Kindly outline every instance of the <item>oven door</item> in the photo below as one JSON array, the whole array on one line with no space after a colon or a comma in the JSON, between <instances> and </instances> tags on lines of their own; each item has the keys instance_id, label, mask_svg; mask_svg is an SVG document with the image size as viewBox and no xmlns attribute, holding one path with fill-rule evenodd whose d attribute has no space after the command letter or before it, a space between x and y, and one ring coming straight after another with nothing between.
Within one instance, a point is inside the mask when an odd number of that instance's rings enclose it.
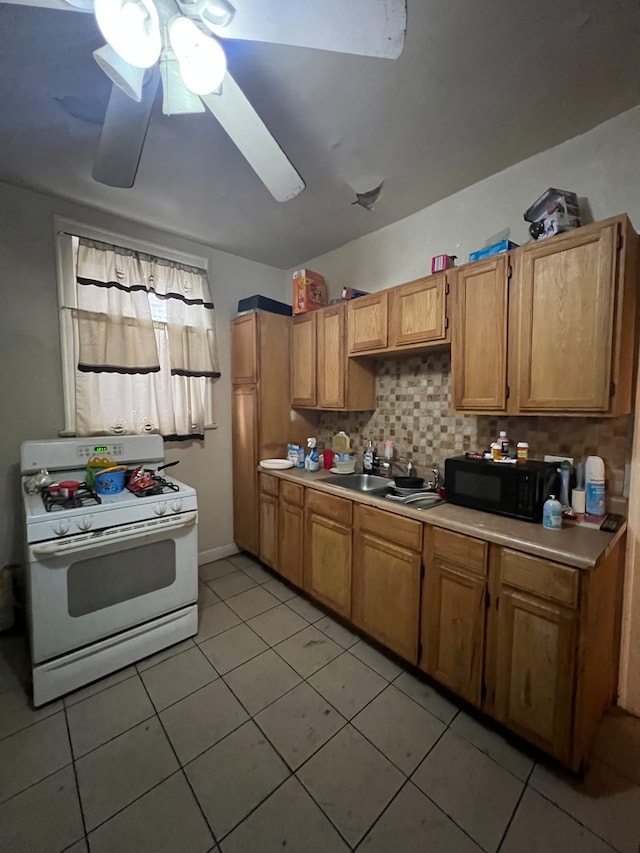
<instances>
[{"instance_id":1,"label":"oven door","mask_svg":"<svg viewBox=\"0 0 640 853\"><path fill-rule=\"evenodd\" d=\"M91 534L34 544L29 547L28 573L32 656L35 664L107 637L197 601L197 511L112 528Z\"/></svg>"}]
</instances>

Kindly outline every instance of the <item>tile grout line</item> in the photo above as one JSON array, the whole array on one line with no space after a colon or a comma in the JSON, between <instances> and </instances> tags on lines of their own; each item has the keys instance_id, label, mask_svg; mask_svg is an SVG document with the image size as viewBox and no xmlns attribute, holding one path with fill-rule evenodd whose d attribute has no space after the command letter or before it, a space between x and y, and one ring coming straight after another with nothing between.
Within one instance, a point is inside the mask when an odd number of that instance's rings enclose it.
<instances>
[{"instance_id":1,"label":"tile grout line","mask_svg":"<svg viewBox=\"0 0 640 853\"><path fill-rule=\"evenodd\" d=\"M496 853L499 853L505 841L521 802L528 787L529 781L536 765L535 760L528 774L516 803L513 809L496 849Z\"/></svg>"},{"instance_id":2,"label":"tile grout line","mask_svg":"<svg viewBox=\"0 0 640 853\"><path fill-rule=\"evenodd\" d=\"M69 750L71 757L71 762L72 766L81 818L83 833L88 848L89 850L89 846L87 828L83 802L80 790L80 786L74 754L70 728L66 707L64 707L64 713L65 723L69 745Z\"/></svg>"},{"instance_id":3,"label":"tile grout line","mask_svg":"<svg viewBox=\"0 0 640 853\"><path fill-rule=\"evenodd\" d=\"M526 787L531 789L535 793L539 795L553 806L559 809L562 813L566 815L586 830L615 851L620 850L609 841L580 820L576 815L568 811L558 803L554 801L547 795L528 783ZM532 771L536 768L537 762Z\"/></svg>"}]
</instances>

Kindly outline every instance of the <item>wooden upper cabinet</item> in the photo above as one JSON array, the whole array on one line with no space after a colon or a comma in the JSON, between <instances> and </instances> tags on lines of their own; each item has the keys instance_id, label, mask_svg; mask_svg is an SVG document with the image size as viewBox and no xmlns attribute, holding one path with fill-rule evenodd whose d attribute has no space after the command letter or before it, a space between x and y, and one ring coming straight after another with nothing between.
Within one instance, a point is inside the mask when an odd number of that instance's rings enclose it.
<instances>
[{"instance_id":1,"label":"wooden upper cabinet","mask_svg":"<svg viewBox=\"0 0 640 853\"><path fill-rule=\"evenodd\" d=\"M317 372L317 405L322 408L345 408L346 355L345 322L345 308L344 303L323 309L318 315L317 324L317 343L318 349Z\"/></svg>"},{"instance_id":2,"label":"wooden upper cabinet","mask_svg":"<svg viewBox=\"0 0 640 853\"><path fill-rule=\"evenodd\" d=\"M251 384L257 382L258 374L257 354L258 350L258 314L254 312L233 319L231 337L231 372L232 384Z\"/></svg>"},{"instance_id":3,"label":"wooden upper cabinet","mask_svg":"<svg viewBox=\"0 0 640 853\"><path fill-rule=\"evenodd\" d=\"M297 316L293 320L291 334L291 406L314 407L317 401L316 388L317 353L317 323L316 312L311 312Z\"/></svg>"},{"instance_id":4,"label":"wooden upper cabinet","mask_svg":"<svg viewBox=\"0 0 640 853\"><path fill-rule=\"evenodd\" d=\"M410 347L432 342L444 342L448 337L448 324L446 314L447 279L445 272L411 282L391 289L390 294L389 343L390 348Z\"/></svg>"},{"instance_id":5,"label":"wooden upper cabinet","mask_svg":"<svg viewBox=\"0 0 640 853\"><path fill-rule=\"evenodd\" d=\"M374 410L376 405L375 386L375 367L371 359L351 359L347 358L346 323L346 306L344 302L295 318L293 322L291 358L292 384L292 398L291 403L293 407L351 411Z\"/></svg>"},{"instance_id":6,"label":"wooden upper cabinet","mask_svg":"<svg viewBox=\"0 0 640 853\"><path fill-rule=\"evenodd\" d=\"M451 326L452 395L454 408L459 411L477 410L501 412L507 409L507 335L510 262L508 256L502 255L491 259L466 265L453 272L451 290L452 307Z\"/></svg>"},{"instance_id":7,"label":"wooden upper cabinet","mask_svg":"<svg viewBox=\"0 0 640 853\"><path fill-rule=\"evenodd\" d=\"M348 320L348 351L350 355L360 353L370 352L387 348L388 342L388 297L389 291L385 290L349 301L347 314Z\"/></svg>"},{"instance_id":8,"label":"wooden upper cabinet","mask_svg":"<svg viewBox=\"0 0 640 853\"><path fill-rule=\"evenodd\" d=\"M517 375L518 407L520 411L605 412L609 410L616 296L616 281L618 261L618 227L616 222L581 228L562 237L526 246L516 254L515 291L517 302Z\"/></svg>"}]
</instances>

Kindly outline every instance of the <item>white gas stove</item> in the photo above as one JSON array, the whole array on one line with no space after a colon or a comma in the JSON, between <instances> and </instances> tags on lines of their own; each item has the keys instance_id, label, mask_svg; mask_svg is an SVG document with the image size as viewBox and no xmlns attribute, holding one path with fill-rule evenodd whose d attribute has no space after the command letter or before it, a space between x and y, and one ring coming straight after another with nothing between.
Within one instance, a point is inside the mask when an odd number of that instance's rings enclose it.
<instances>
[{"instance_id":1,"label":"white gas stove","mask_svg":"<svg viewBox=\"0 0 640 853\"><path fill-rule=\"evenodd\" d=\"M26 533L28 607L33 668L34 704L40 704L187 637L197 632L197 495L193 488L162 472L165 445L159 435L85 439L63 439L25 442L20 450ZM156 477L153 493L141 497L127 490L113 495L98 495L83 486L71 499L61 499L53 492L27 494L26 487L32 476L44 468L54 480L85 480L87 461L96 454L106 455L131 468L141 464Z\"/></svg>"}]
</instances>

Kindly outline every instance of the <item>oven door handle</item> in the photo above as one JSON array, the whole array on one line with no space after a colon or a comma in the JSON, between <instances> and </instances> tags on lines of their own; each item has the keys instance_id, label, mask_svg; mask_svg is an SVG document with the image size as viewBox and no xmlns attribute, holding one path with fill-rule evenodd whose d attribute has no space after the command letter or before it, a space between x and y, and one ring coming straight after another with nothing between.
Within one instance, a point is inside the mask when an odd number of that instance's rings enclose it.
<instances>
[{"instance_id":1,"label":"oven door handle","mask_svg":"<svg viewBox=\"0 0 640 853\"><path fill-rule=\"evenodd\" d=\"M132 536L134 530L130 527L121 533L111 534L104 534L80 541L70 541L63 544L55 542L49 542L32 545L32 554L37 557L48 557L69 554L75 554L105 546L129 541L141 535L148 534L160 533L194 525L197 519L197 512L193 511L160 523L156 522L143 527L135 526L135 532L138 536Z\"/></svg>"}]
</instances>

